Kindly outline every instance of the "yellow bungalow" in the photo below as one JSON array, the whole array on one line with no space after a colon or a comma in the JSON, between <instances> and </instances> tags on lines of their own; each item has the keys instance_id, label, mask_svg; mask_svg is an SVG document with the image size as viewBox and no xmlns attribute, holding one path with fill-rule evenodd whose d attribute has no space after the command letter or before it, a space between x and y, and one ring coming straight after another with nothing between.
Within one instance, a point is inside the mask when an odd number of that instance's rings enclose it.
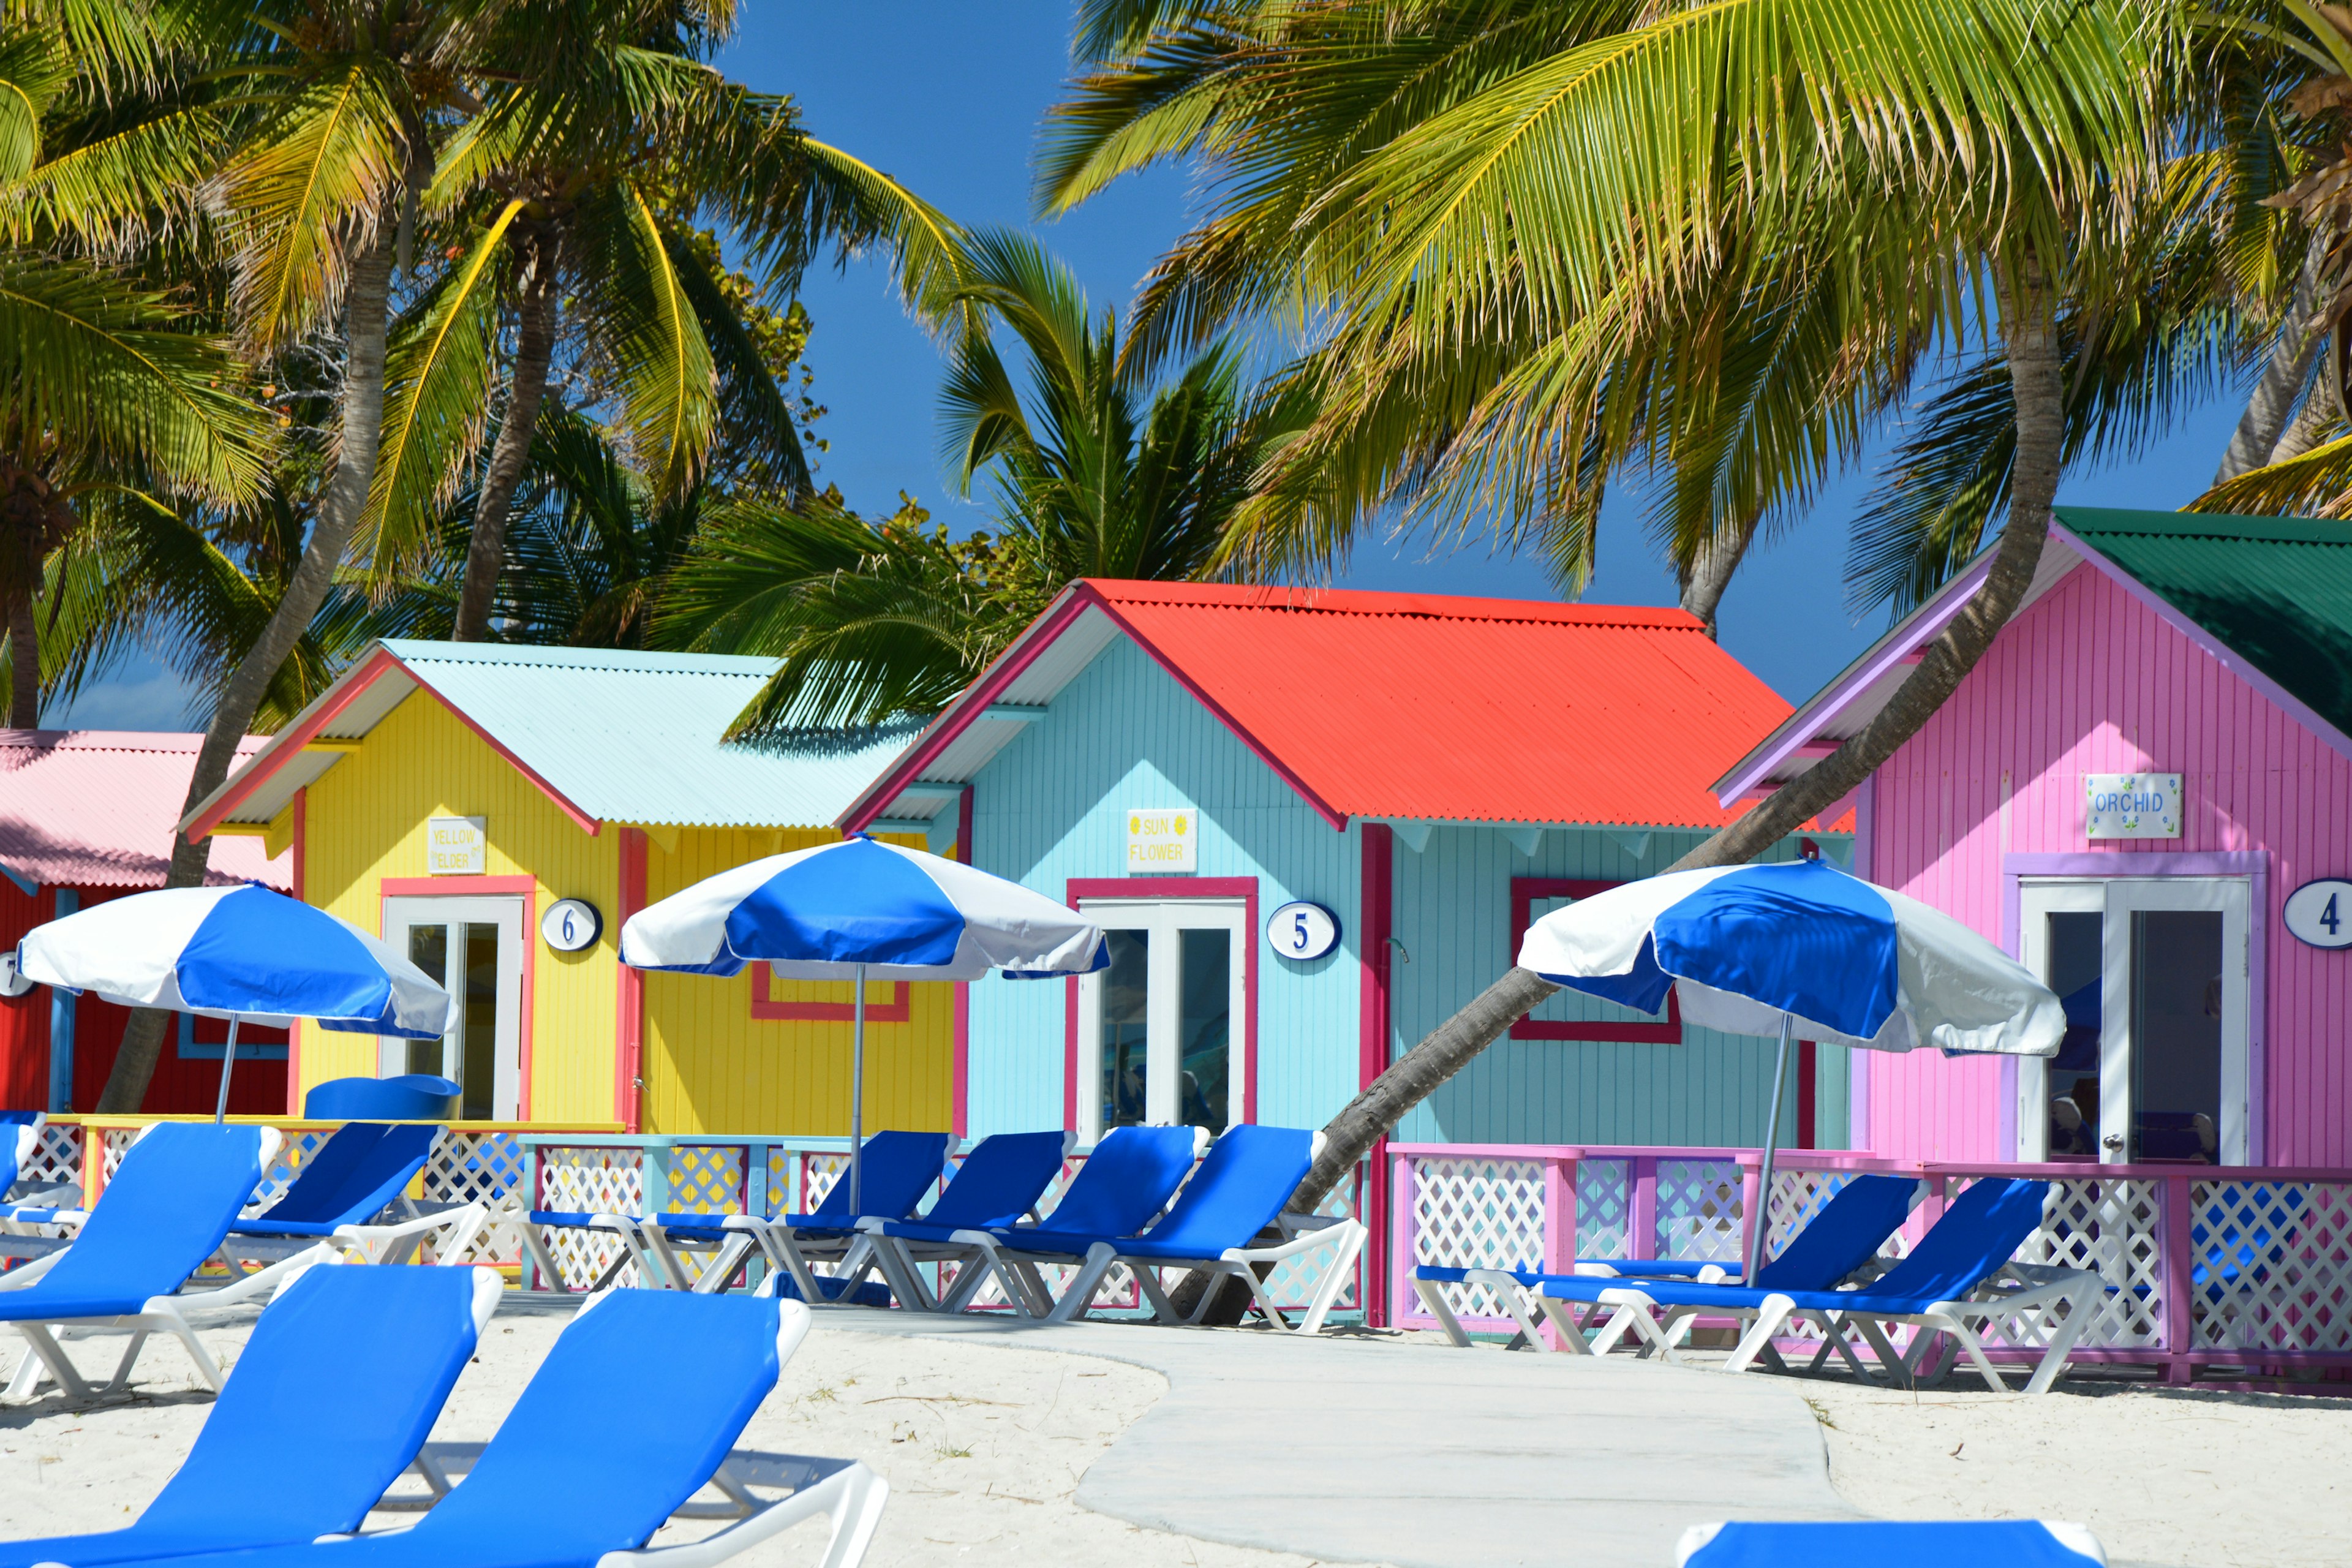
<instances>
[{"instance_id":1,"label":"yellow bungalow","mask_svg":"<svg viewBox=\"0 0 2352 1568\"><path fill-rule=\"evenodd\" d=\"M571 1125L610 1123L652 1134L843 1134L848 1124L852 998L848 985L779 982L758 964L733 979L637 973L617 963L619 926L636 910L728 866L837 838L833 824L908 738L893 729L824 749L722 744L721 735L775 666L761 658L389 640L378 644L186 818L187 831L264 836L272 853L291 847L295 895L383 936L461 999L447 1037L425 1043L300 1029L289 1054L289 1115L310 1086L332 1078L429 1071L462 1084L465 1118ZM868 992L867 1125L947 1131L951 1118L955 986L875 983ZM949 808L903 839L949 854L962 814Z\"/></svg>"}]
</instances>

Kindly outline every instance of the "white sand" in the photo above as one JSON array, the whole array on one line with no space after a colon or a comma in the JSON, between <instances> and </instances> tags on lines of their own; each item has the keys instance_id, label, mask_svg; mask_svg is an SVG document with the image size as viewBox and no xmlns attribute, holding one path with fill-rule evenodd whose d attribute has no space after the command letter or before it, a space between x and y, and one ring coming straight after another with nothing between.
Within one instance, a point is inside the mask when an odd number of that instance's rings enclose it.
<instances>
[{"instance_id":1,"label":"white sand","mask_svg":"<svg viewBox=\"0 0 2352 1568\"><path fill-rule=\"evenodd\" d=\"M2352 1400L2069 1380L2038 1398L1967 1392L1957 1375L1945 1390L1913 1394L1824 1379L1798 1384L1823 1425L1835 1488L1858 1509L1885 1517L1907 1519L2033 1517L2075 1521L2090 1526L2115 1562L2199 1568L2291 1568L2352 1563Z\"/></svg>"},{"instance_id":2,"label":"white sand","mask_svg":"<svg viewBox=\"0 0 2352 1568\"><path fill-rule=\"evenodd\" d=\"M1225 1546L1134 1527L1080 1508L1072 1499L1079 1476L1167 1387L1156 1373L1089 1357L819 1328L812 1331L739 1445L754 1452L859 1458L888 1479L892 1492L869 1563L936 1563L1017 1565L1119 1563L1144 1568L1307 1568L1309 1558ZM0 1539L117 1528L146 1505L184 1454L211 1402L176 1345L152 1342L139 1369L140 1397L71 1411L53 1395L30 1407L0 1408ZM487 1440L566 1319L557 1312L519 1311L495 1318L434 1433L436 1444ZM737 1560L751 1568L813 1563L821 1547L823 1525L811 1523ZM631 1403L660 1397L658 1388L631 1389L614 1368L613 1441L625 1442ZM78 1346L77 1363L95 1373L121 1341L93 1340ZM244 1330L206 1332L215 1352L233 1356ZM657 1542L689 1539L714 1527L702 1521L664 1530ZM16 1337L0 1331L0 1349L13 1365Z\"/></svg>"}]
</instances>

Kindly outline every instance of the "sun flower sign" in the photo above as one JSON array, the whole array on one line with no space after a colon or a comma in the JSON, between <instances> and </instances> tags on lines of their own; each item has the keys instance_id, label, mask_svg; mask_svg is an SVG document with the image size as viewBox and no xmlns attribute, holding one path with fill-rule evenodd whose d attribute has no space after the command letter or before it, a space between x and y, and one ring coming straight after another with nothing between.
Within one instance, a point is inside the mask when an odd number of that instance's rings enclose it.
<instances>
[{"instance_id":1,"label":"sun flower sign","mask_svg":"<svg viewBox=\"0 0 2352 1568\"><path fill-rule=\"evenodd\" d=\"M1197 814L1191 808L1134 808L1128 812L1127 869L1129 875L1195 871L1197 868Z\"/></svg>"},{"instance_id":2,"label":"sun flower sign","mask_svg":"<svg viewBox=\"0 0 2352 1568\"><path fill-rule=\"evenodd\" d=\"M2116 838L2178 838L2180 835L2182 781L2181 773L2084 773L2085 837L2092 839Z\"/></svg>"}]
</instances>

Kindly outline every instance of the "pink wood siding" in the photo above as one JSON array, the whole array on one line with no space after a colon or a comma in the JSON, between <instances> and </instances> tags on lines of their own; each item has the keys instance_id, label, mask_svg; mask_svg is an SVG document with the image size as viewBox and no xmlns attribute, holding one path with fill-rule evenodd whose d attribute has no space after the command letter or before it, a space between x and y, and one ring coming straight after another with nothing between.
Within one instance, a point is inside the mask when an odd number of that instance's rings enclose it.
<instances>
[{"instance_id":1,"label":"pink wood siding","mask_svg":"<svg viewBox=\"0 0 2352 1568\"><path fill-rule=\"evenodd\" d=\"M2352 953L2311 950L2284 934L2278 908L2303 881L2351 870L2352 763L2095 567L2083 566L2009 627L1948 706L1877 774L1870 862L1873 879L1945 910L1997 942L2001 941L2002 857L2009 853L2269 851L2268 907L2252 914L2266 931L2267 974L2254 1076L2264 1095L2258 1155L2266 1164L2352 1163L2352 1059L2345 1021ZM1917 1054L1870 1062L1869 1144L1883 1155L1933 1160L2004 1160L2001 1064ZM2182 772L2187 814L2179 841L2089 842L2082 836L2080 773L2137 771Z\"/></svg>"}]
</instances>

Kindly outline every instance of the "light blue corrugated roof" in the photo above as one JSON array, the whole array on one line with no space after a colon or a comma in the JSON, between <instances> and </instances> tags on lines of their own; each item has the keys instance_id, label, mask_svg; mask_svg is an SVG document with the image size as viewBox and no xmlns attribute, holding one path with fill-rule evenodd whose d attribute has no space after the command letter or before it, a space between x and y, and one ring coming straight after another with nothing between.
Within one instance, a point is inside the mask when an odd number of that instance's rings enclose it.
<instances>
[{"instance_id":1,"label":"light blue corrugated roof","mask_svg":"<svg viewBox=\"0 0 2352 1568\"><path fill-rule=\"evenodd\" d=\"M829 826L905 745L919 723L857 731L818 744L722 744L721 736L778 664L760 658L387 639L383 645L400 662L588 815L602 821L669 826L818 827Z\"/></svg>"}]
</instances>

